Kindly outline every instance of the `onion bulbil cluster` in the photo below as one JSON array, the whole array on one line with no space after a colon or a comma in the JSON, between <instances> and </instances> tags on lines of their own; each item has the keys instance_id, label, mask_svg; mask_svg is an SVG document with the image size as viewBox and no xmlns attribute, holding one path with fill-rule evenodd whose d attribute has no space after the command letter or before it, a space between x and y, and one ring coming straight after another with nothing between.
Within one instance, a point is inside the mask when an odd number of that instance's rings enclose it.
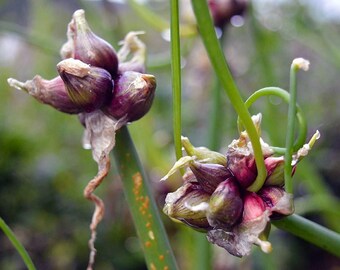
<instances>
[{"instance_id":1,"label":"onion bulbil cluster","mask_svg":"<svg viewBox=\"0 0 340 270\"><path fill-rule=\"evenodd\" d=\"M38 75L23 83L13 79L7 79L10 85L27 92L39 101L49 105L62 112L70 114L89 113L101 109L107 116L117 120L124 119L124 123L137 120L146 114L150 108L153 100L156 87L156 81L154 75L144 74L145 70L144 62L145 50L144 44L137 37L138 33L132 32L127 35L125 42L120 52L116 53L115 49L107 42L93 33L85 20L85 11L77 10L68 26L67 34L68 40L61 48L61 56L63 60L56 65L59 76L47 81ZM120 54L128 55L131 51L134 55L134 61L125 61L126 56L119 59Z\"/></svg>"},{"instance_id":2,"label":"onion bulbil cluster","mask_svg":"<svg viewBox=\"0 0 340 270\"><path fill-rule=\"evenodd\" d=\"M91 250L88 269L92 269L96 251L94 247L94 243L96 236L96 229L104 214L104 202L93 193L108 173L110 166L109 154L115 144L115 134L117 130L127 123L138 120L148 112L152 104L156 87L156 80L153 75L145 74L145 46L137 36L143 32L129 32L121 43L122 46L118 52L107 42L92 32L85 18L85 10L78 10L74 12L71 22L68 24L67 35L67 41L60 50L62 60L57 65L58 75L49 81L38 75L31 80L21 82L12 78L8 79L9 85L26 92L40 102L49 105L62 112L69 114L78 114L80 121L85 128L83 139L83 148L92 149L92 157L98 164L98 173L88 184L84 191L84 196L95 204L95 209L90 227L91 231L91 237L89 244Z\"/></svg>"},{"instance_id":3,"label":"onion bulbil cluster","mask_svg":"<svg viewBox=\"0 0 340 270\"><path fill-rule=\"evenodd\" d=\"M186 172L183 177L183 185L174 192L167 194L163 211L172 219L185 224L199 231L206 232L208 241L222 247L233 255L240 257L249 255L253 244L258 245L265 252L271 252L271 244L267 240L270 227L270 219L291 215L294 211L292 194L287 193L284 188L284 158L280 156L275 156L272 148L261 139L261 145L267 172L267 178L261 189L256 192L252 192L246 189L256 180L257 173L253 150L247 131L242 131L238 139L232 141L228 148L226 155L208 149L204 147L194 147L186 137L182 137L182 145L187 155L178 160L168 174L160 180L165 180L178 169L186 167ZM293 156L294 167L301 158L306 155L319 135L318 131L309 142ZM251 117L260 134L261 114Z\"/></svg>"}]
</instances>

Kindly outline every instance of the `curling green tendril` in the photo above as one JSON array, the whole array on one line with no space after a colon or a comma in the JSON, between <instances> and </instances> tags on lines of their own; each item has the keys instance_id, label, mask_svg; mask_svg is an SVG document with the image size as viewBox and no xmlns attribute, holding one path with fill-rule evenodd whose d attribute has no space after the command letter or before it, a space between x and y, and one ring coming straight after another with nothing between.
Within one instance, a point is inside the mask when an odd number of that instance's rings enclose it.
<instances>
[{"instance_id":1,"label":"curling green tendril","mask_svg":"<svg viewBox=\"0 0 340 270\"><path fill-rule=\"evenodd\" d=\"M284 100L288 105L290 101L290 94L284 89L277 87L266 87L258 90L251 95L245 102L246 107L248 108L254 103L261 97L268 96L277 96ZM307 122L303 113L300 106L296 103L296 117L299 124L299 133L292 150L296 151L301 148L304 144L306 140L307 134ZM271 148L278 154L284 154L287 148L271 146ZM238 117L237 123L239 132L244 130L242 123Z\"/></svg>"}]
</instances>

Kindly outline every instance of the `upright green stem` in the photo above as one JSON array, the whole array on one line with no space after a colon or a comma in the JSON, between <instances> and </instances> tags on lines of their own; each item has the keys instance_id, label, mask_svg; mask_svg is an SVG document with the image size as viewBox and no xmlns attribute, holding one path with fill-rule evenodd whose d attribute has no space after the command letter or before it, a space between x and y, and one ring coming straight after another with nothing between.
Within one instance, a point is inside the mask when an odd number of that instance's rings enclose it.
<instances>
[{"instance_id":1,"label":"upright green stem","mask_svg":"<svg viewBox=\"0 0 340 270\"><path fill-rule=\"evenodd\" d=\"M125 195L132 215L136 230L142 245L148 269L152 270L157 269L165 269L174 270L178 269L161 219L147 179L141 165L134 146L128 131L127 127L123 127L117 132L116 141L116 145L113 152L119 175L122 181Z\"/></svg>"},{"instance_id":2,"label":"upright green stem","mask_svg":"<svg viewBox=\"0 0 340 270\"><path fill-rule=\"evenodd\" d=\"M286 137L286 142L285 147L286 149L284 158L285 158L284 174L285 182L285 190L289 193L293 193L292 174L292 157L294 149L293 148L295 132L295 121L296 109L297 91L297 87L296 74L299 68L293 63L290 70L290 98L288 110L288 117Z\"/></svg>"},{"instance_id":3,"label":"upright green stem","mask_svg":"<svg viewBox=\"0 0 340 270\"><path fill-rule=\"evenodd\" d=\"M212 248L211 244L207 241L206 235L198 232L197 231L193 231L194 235L194 239L195 255L193 260L194 264L192 269L199 270L203 270L212 269L213 265L212 264Z\"/></svg>"},{"instance_id":4,"label":"upright green stem","mask_svg":"<svg viewBox=\"0 0 340 270\"><path fill-rule=\"evenodd\" d=\"M261 145L259 140L259 136L253 123L250 115L244 103L235 83L225 59L223 52L217 38L209 12L208 6L206 0L193 0L192 3L197 22L201 36L213 67L221 83L233 106L240 118L247 132L253 147L258 174L255 182L247 189L254 192L256 192L261 188L265 180L267 173L264 163L264 160Z\"/></svg>"},{"instance_id":5,"label":"upright green stem","mask_svg":"<svg viewBox=\"0 0 340 270\"><path fill-rule=\"evenodd\" d=\"M214 83L212 91L212 97L211 110L209 120L208 137L209 139L208 144L208 148L212 150L217 151L219 147L221 130L220 132L221 118L222 109L221 98L221 86L219 81L217 77L215 75L214 77Z\"/></svg>"},{"instance_id":6,"label":"upright green stem","mask_svg":"<svg viewBox=\"0 0 340 270\"><path fill-rule=\"evenodd\" d=\"M173 100L173 119L174 139L176 158L177 160L181 158L182 154L181 137L182 130L181 123L181 65L180 56L181 58L180 49L179 26L179 15L178 0L171 0L171 51L172 59L171 63L172 71L172 78Z\"/></svg>"},{"instance_id":7,"label":"upright green stem","mask_svg":"<svg viewBox=\"0 0 340 270\"><path fill-rule=\"evenodd\" d=\"M209 140L208 143L208 147L212 150L217 151L220 146L220 138L221 134L220 130L221 122L222 107L221 96L221 84L217 76L214 73L213 79L212 98L211 107L211 111L209 119L209 132L208 136ZM225 38L225 32L226 31L222 30L222 34L220 38L220 44L223 49L223 45Z\"/></svg>"},{"instance_id":8,"label":"upright green stem","mask_svg":"<svg viewBox=\"0 0 340 270\"><path fill-rule=\"evenodd\" d=\"M294 214L292 215L277 221L271 221L277 227L293 234L333 254L340 257L340 234L339 234L328 229L315 223L300 216Z\"/></svg>"},{"instance_id":9,"label":"upright green stem","mask_svg":"<svg viewBox=\"0 0 340 270\"><path fill-rule=\"evenodd\" d=\"M29 255L22 244L20 242L16 237L12 230L10 229L2 218L0 218L0 227L4 233L11 242L15 248L22 258L28 270L36 270L36 269Z\"/></svg>"}]
</instances>

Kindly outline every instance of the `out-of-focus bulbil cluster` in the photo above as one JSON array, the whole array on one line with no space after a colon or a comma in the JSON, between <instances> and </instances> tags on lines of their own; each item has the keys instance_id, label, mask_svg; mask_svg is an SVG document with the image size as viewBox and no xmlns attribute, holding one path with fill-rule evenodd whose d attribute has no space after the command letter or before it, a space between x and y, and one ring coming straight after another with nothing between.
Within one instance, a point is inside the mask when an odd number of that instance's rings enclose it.
<instances>
[{"instance_id":1,"label":"out-of-focus bulbil cluster","mask_svg":"<svg viewBox=\"0 0 340 270\"><path fill-rule=\"evenodd\" d=\"M208 4L211 15L215 26L221 28L222 28L227 24L229 23L231 18L234 16L242 16L246 10L247 8L247 0L208 0Z\"/></svg>"},{"instance_id":2,"label":"out-of-focus bulbil cluster","mask_svg":"<svg viewBox=\"0 0 340 270\"><path fill-rule=\"evenodd\" d=\"M107 42L93 33L86 20L84 10L78 10L74 12L71 22L68 24L67 35L68 40L62 47L60 52L62 61L57 64L58 75L51 80L47 80L38 75L31 80L21 82L11 78L7 80L9 85L26 92L42 103L49 105L62 112L70 114L78 114L80 121L85 127L83 146L87 149L92 149L93 158L98 164L98 173L89 183L84 191L85 197L95 203L96 207L90 227L92 232L90 243L91 252L90 256L89 269L91 269L94 261L95 250L93 245L96 235L96 228L104 214L104 203L93 192L107 174L110 166L109 154L115 144L115 134L118 129L127 123L138 120L148 112L153 100L156 87L156 81L153 75L145 74L145 57L146 49L144 43L137 37L144 32L129 32L121 43L122 46L118 52Z\"/></svg>"},{"instance_id":3,"label":"out-of-focus bulbil cluster","mask_svg":"<svg viewBox=\"0 0 340 270\"><path fill-rule=\"evenodd\" d=\"M207 0L208 7L215 27L219 28L223 28L229 24L231 20L234 16L243 16L246 11L248 7L248 0ZM190 0L182 0L180 2L181 6L180 11L181 9L181 17L184 22L190 24L195 25L195 17L191 5Z\"/></svg>"},{"instance_id":4,"label":"out-of-focus bulbil cluster","mask_svg":"<svg viewBox=\"0 0 340 270\"><path fill-rule=\"evenodd\" d=\"M226 155L212 151L204 147L194 147L186 137L182 137L182 145L187 155L177 161L167 175L161 179L165 180L180 168L188 167L183 177L183 185L173 193L169 193L166 197L163 211L172 219L183 223L197 230L206 232L209 241L222 247L235 256L241 257L249 254L253 244L258 245L265 252L271 252L271 244L267 240L270 227L270 219L291 215L294 211L292 195L287 193L284 188L284 157L275 155L270 146L260 139L262 150L267 171L267 177L265 183L259 191L253 192L246 190L255 180L257 176L257 171L252 146L247 131L242 131L238 139L232 141L228 148ZM319 136L317 132L308 144L303 147L305 156ZM252 117L254 124L260 134L261 114ZM293 167L301 159L303 155L295 154L293 158Z\"/></svg>"}]
</instances>

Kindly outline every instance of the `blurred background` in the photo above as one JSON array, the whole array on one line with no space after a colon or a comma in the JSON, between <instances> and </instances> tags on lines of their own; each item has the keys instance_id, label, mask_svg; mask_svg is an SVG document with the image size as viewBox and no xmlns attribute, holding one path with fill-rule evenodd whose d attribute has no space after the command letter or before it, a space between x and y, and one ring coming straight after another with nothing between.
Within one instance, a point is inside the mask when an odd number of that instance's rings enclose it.
<instances>
[{"instance_id":1,"label":"blurred background","mask_svg":"<svg viewBox=\"0 0 340 270\"><path fill-rule=\"evenodd\" d=\"M158 182L175 161L172 133L171 76L169 31L164 21L169 23L170 13L169 1L161 0L128 1L24 0L0 0L0 215L12 229L28 251L38 269L86 269L88 257L89 224L94 206L83 198L83 189L97 171L96 163L92 159L90 151L81 148L82 128L76 116L67 115L41 104L26 94L8 86L7 78L12 77L22 81L32 79L36 73L49 80L57 75L56 65L60 60L59 51L66 38L67 25L76 9L82 8L93 31L119 49L118 42L130 31L141 30L146 32L141 38L148 48L147 71L156 76L158 85L153 107L145 117L129 127L142 162L152 184L159 207L163 207L165 194L176 189L182 183L178 174L165 183ZM301 162L294 177L295 184L296 212L335 231L340 232L340 165L340 76L340 2L335 0L255 0L249 1L242 16L233 16L224 27L223 45L230 67L244 98L259 88L270 86L289 87L289 71L292 60L299 56L311 61L309 72L300 72L298 77L298 101L306 115L309 126L309 137L318 129L322 136L308 157ZM214 108L212 101L212 89L215 84L215 77L196 29L190 10L190 2L181 1L181 21L193 31L182 32L183 135L188 136L195 145L208 145L212 126L210 117ZM96 269L146 269L141 248L113 165L110 175L95 192L105 200L106 214L98 229ZM291 235L273 228L270 238L274 249L270 255L263 254L256 247L250 257L238 259L217 247L213 247L213 269L340 269L339 259ZM284 146L287 105L275 97L258 101L251 109L252 114L263 113L263 138L272 145ZM171 221L162 214L169 237L181 269L194 269L196 257L194 239L198 233ZM222 90L219 103L218 135L212 147L223 152L231 141L237 137L236 115ZM0 231L0 269L25 269L23 262L7 238ZM160 22L149 14L150 10L162 18Z\"/></svg>"}]
</instances>

